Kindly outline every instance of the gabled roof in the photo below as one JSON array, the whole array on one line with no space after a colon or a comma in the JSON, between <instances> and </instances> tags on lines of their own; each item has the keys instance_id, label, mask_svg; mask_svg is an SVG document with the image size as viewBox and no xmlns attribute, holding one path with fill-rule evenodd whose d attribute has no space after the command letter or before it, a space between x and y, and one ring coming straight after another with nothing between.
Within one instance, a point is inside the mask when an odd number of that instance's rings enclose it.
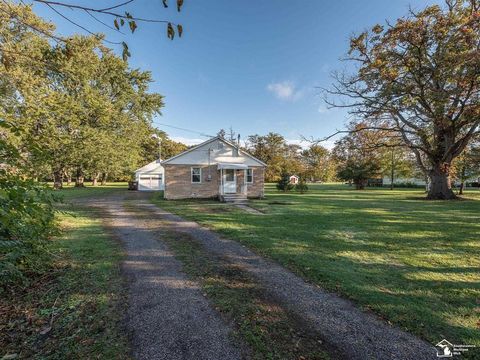
<instances>
[{"instance_id":1,"label":"gabled roof","mask_svg":"<svg viewBox=\"0 0 480 360\"><path fill-rule=\"evenodd\" d=\"M159 172L162 168L161 163L162 162L161 159L156 159L156 160L134 171L136 173L141 172L145 172L154 173L157 169Z\"/></svg>"},{"instance_id":2,"label":"gabled roof","mask_svg":"<svg viewBox=\"0 0 480 360\"><path fill-rule=\"evenodd\" d=\"M173 160L181 157L188 153L192 152L205 145L215 141L218 140L234 148L238 147L234 144L230 142L219 136L216 136L189 149L177 155L165 160L161 162L162 165L167 163ZM251 155L245 151L239 149L239 154L249 157L263 166L268 166L267 164Z\"/></svg>"}]
</instances>

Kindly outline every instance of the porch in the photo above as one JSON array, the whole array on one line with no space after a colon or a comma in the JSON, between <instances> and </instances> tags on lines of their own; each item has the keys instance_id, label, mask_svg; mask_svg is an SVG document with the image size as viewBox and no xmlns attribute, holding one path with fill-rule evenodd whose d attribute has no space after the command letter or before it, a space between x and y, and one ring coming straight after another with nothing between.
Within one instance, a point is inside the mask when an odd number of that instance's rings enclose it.
<instances>
[{"instance_id":1,"label":"porch","mask_svg":"<svg viewBox=\"0 0 480 360\"><path fill-rule=\"evenodd\" d=\"M220 180L218 193L219 195L219 200L223 202L233 202L237 203L246 202L248 199L248 166L244 164L228 163L218 163L217 168L219 172L219 176Z\"/></svg>"}]
</instances>

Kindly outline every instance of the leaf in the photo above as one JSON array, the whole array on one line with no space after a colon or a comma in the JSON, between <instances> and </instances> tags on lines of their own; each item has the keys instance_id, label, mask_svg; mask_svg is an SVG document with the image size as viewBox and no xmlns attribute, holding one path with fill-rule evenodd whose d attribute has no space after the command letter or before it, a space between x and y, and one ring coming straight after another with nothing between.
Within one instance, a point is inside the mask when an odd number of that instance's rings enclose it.
<instances>
[{"instance_id":1,"label":"leaf","mask_svg":"<svg viewBox=\"0 0 480 360\"><path fill-rule=\"evenodd\" d=\"M167 26L167 37L172 40L174 39L175 33L174 29L171 23L169 22Z\"/></svg>"},{"instance_id":2,"label":"leaf","mask_svg":"<svg viewBox=\"0 0 480 360\"><path fill-rule=\"evenodd\" d=\"M134 33L137 27L137 26L135 21L129 21L129 26L132 33Z\"/></svg>"},{"instance_id":3,"label":"leaf","mask_svg":"<svg viewBox=\"0 0 480 360\"><path fill-rule=\"evenodd\" d=\"M114 25L117 30L119 30L120 29L119 24L117 19L114 20Z\"/></svg>"},{"instance_id":4,"label":"leaf","mask_svg":"<svg viewBox=\"0 0 480 360\"><path fill-rule=\"evenodd\" d=\"M183 26L179 24L177 26L178 36L181 37L183 33Z\"/></svg>"},{"instance_id":5,"label":"leaf","mask_svg":"<svg viewBox=\"0 0 480 360\"><path fill-rule=\"evenodd\" d=\"M125 23L124 19L120 19L120 22L121 26L124 26Z\"/></svg>"},{"instance_id":6,"label":"leaf","mask_svg":"<svg viewBox=\"0 0 480 360\"><path fill-rule=\"evenodd\" d=\"M183 0L177 0L177 11L180 12L181 10L182 5L183 7Z\"/></svg>"},{"instance_id":7,"label":"leaf","mask_svg":"<svg viewBox=\"0 0 480 360\"><path fill-rule=\"evenodd\" d=\"M133 18L131 14L129 12L125 12L125 14L126 18L131 19Z\"/></svg>"},{"instance_id":8,"label":"leaf","mask_svg":"<svg viewBox=\"0 0 480 360\"><path fill-rule=\"evenodd\" d=\"M167 0L162 0L164 8L168 8L168 5Z\"/></svg>"},{"instance_id":9,"label":"leaf","mask_svg":"<svg viewBox=\"0 0 480 360\"><path fill-rule=\"evenodd\" d=\"M123 49L122 53L122 57L124 61L127 61L128 57L132 56L131 55L129 51L128 45L124 42L122 42Z\"/></svg>"}]
</instances>

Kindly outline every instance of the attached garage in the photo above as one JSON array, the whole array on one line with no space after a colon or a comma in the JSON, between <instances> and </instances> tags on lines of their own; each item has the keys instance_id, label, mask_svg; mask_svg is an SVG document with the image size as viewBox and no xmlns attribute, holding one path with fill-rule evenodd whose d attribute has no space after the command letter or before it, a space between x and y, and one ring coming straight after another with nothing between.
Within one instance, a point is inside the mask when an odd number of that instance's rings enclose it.
<instances>
[{"instance_id":1,"label":"attached garage","mask_svg":"<svg viewBox=\"0 0 480 360\"><path fill-rule=\"evenodd\" d=\"M138 184L138 191L157 191L164 190L164 168L160 165L161 160L160 159L146 165L143 167L135 171L135 177Z\"/></svg>"}]
</instances>

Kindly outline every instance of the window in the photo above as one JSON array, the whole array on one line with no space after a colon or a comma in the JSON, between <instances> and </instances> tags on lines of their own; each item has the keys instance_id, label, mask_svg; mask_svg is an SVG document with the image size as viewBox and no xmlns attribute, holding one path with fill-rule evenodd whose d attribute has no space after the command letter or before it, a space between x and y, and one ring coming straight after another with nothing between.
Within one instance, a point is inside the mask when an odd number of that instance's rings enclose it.
<instances>
[{"instance_id":1,"label":"window","mask_svg":"<svg viewBox=\"0 0 480 360\"><path fill-rule=\"evenodd\" d=\"M225 169L225 181L230 182L236 181L235 180L235 170L231 169Z\"/></svg>"},{"instance_id":2,"label":"window","mask_svg":"<svg viewBox=\"0 0 480 360\"><path fill-rule=\"evenodd\" d=\"M246 170L246 182L249 183L253 183L253 169L250 168Z\"/></svg>"},{"instance_id":3,"label":"window","mask_svg":"<svg viewBox=\"0 0 480 360\"><path fill-rule=\"evenodd\" d=\"M191 182L194 183L201 183L201 168L197 167L195 167L191 169Z\"/></svg>"}]
</instances>

